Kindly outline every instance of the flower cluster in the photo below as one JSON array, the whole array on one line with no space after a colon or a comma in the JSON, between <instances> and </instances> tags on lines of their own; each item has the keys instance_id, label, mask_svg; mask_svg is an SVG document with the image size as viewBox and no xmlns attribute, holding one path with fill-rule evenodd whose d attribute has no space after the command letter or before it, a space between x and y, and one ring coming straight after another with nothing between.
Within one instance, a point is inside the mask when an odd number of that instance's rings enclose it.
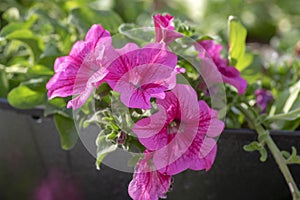
<instances>
[{"instance_id":1,"label":"flower cluster","mask_svg":"<svg viewBox=\"0 0 300 200\"><path fill-rule=\"evenodd\" d=\"M169 45L177 39L184 36L174 31L173 16L159 14L153 17L156 36L155 41L142 47L130 42L120 49L113 48L111 34L100 25L93 25L87 34L84 41L78 41L73 47L69 55L57 58L54 68L56 73L47 84L49 98L75 96L66 107L77 109L85 103L94 89L104 83L108 84L113 91L120 94L120 101L127 107L131 109L142 109L142 111L153 108L154 103L158 111L136 121L132 128L132 132L138 137L138 141L145 147L144 157L138 161L133 179L130 183L128 191L132 198L138 200L147 199L152 200L165 197L171 185L172 176L177 174L187 169L196 170L208 170L212 167L216 154L217 147L215 138L219 136L224 128L224 123L218 119L218 112L210 107L204 100L200 100L195 88L189 85L177 83L177 75L185 73L185 69L177 67L178 61L177 55L169 49ZM221 46L216 44L211 40L206 40L198 43L202 48L194 48L199 51L198 58L205 59L210 58L220 73L223 81L234 86L240 94L245 91L247 84L245 80L240 77L238 70L228 65L228 61L220 57Z\"/></svg>"}]
</instances>

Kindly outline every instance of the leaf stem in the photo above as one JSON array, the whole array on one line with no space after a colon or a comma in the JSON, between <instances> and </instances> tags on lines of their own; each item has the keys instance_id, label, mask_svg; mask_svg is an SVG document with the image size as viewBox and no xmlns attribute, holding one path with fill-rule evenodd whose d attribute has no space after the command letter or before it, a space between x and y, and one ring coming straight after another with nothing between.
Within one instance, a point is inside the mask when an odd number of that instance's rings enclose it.
<instances>
[{"instance_id":1,"label":"leaf stem","mask_svg":"<svg viewBox=\"0 0 300 200\"><path fill-rule=\"evenodd\" d=\"M237 107L245 116L251 127L251 128L255 129L258 135L259 136L268 134L266 135L268 136L264 136L264 142L267 146L272 154L284 177L287 183L293 198L293 200L300 200L300 193L298 188L290 171L288 167L285 159L277 146L269 134L268 130L264 130L266 129L260 124L262 123L256 123L256 119L253 113L248 110L241 105L237 105Z\"/></svg>"}]
</instances>

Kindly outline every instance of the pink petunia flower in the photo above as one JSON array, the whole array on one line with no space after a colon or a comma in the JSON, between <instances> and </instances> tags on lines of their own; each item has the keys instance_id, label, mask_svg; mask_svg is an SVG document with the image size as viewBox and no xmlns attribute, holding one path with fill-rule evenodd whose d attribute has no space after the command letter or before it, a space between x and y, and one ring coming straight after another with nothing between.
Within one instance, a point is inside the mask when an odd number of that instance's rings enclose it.
<instances>
[{"instance_id":1,"label":"pink petunia flower","mask_svg":"<svg viewBox=\"0 0 300 200\"><path fill-rule=\"evenodd\" d=\"M209 56L210 56L217 67L222 76L223 81L233 86L237 89L239 94L241 94L245 92L247 85L247 83L245 79L244 79L240 76L240 72L235 68L231 66L229 66L228 60L221 57L220 52L222 49L222 45L217 44L212 40L203 40L196 44L195 47L200 52L198 56L202 59L205 59L207 55L203 52L199 45L204 48Z\"/></svg>"},{"instance_id":2,"label":"pink petunia flower","mask_svg":"<svg viewBox=\"0 0 300 200\"><path fill-rule=\"evenodd\" d=\"M273 97L270 91L262 89L257 89L256 91L255 89L256 102L257 106L261 109L261 113L267 112L266 111L267 107L269 102L273 100Z\"/></svg>"},{"instance_id":3,"label":"pink petunia flower","mask_svg":"<svg viewBox=\"0 0 300 200\"><path fill-rule=\"evenodd\" d=\"M79 108L87 99L95 87L99 86L108 72L106 69L107 68L107 64L115 54L111 53L114 51L111 45L111 39L110 34L107 30L103 29L101 25L93 25L88 32L84 41L79 41L74 44L68 56L65 56L57 58L54 65L55 74L46 85L48 92L48 97L51 99L55 97L65 97L73 95L79 95L69 102L68 102L67 108L73 107L73 109Z\"/></svg>"},{"instance_id":4,"label":"pink petunia flower","mask_svg":"<svg viewBox=\"0 0 300 200\"><path fill-rule=\"evenodd\" d=\"M183 35L179 33L174 31L174 27L172 24L174 17L168 14L167 14L164 16L160 14L155 15L157 16L153 16L154 23L156 35L156 42L163 42L166 44L168 44L172 42L176 39L182 37L183 37Z\"/></svg>"},{"instance_id":5,"label":"pink petunia flower","mask_svg":"<svg viewBox=\"0 0 300 200\"><path fill-rule=\"evenodd\" d=\"M175 88L171 91L166 93L166 96L164 100L157 99L158 112L149 117L142 119L135 124L132 131L138 136L140 142L149 150L154 151L153 158L153 163L160 173L171 175L177 174L189 168L190 169L195 170L210 169L214 161L216 153L216 143L214 137L218 136L224 128L224 123L217 119L217 112L209 108L207 104L203 101L198 102L196 93L193 88L187 85L177 84Z\"/></svg>"},{"instance_id":6,"label":"pink petunia flower","mask_svg":"<svg viewBox=\"0 0 300 200\"><path fill-rule=\"evenodd\" d=\"M125 105L131 108L136 108L147 109L151 108L150 99L154 97L162 99L165 97L165 91L173 88L176 83L176 75L179 71L175 68L177 63L177 56L168 50L164 44L156 43L149 44L141 48L131 42L121 49L117 50L119 57L113 61L108 69L109 73L106 79L107 82L113 90L121 93L120 98Z\"/></svg>"},{"instance_id":7,"label":"pink petunia flower","mask_svg":"<svg viewBox=\"0 0 300 200\"><path fill-rule=\"evenodd\" d=\"M135 171L133 178L133 179L130 183L128 188L128 192L131 198L135 200L157 200L160 198L166 198L166 193L168 192L171 185L171 176L162 174L160 172L156 171L153 165L151 160L153 153L146 151L144 154L145 157L142 159L140 159L136 166Z\"/></svg>"}]
</instances>

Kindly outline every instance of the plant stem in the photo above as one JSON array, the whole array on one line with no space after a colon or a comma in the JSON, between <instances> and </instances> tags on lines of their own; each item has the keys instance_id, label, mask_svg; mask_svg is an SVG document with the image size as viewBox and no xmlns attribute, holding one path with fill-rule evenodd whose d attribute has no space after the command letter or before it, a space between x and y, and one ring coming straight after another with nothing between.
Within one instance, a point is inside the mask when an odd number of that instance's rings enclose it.
<instances>
[{"instance_id":1,"label":"plant stem","mask_svg":"<svg viewBox=\"0 0 300 200\"><path fill-rule=\"evenodd\" d=\"M247 110L247 109L240 105L236 107L244 114L248 121L251 127L255 129L258 135L258 136L265 135L263 140L265 144L266 144L273 156L283 175L287 183L294 200L300 200L300 193L298 188L294 180L288 167L285 159L277 146L269 134L268 130L264 130L266 129L260 124L262 123L256 123L256 118L251 111Z\"/></svg>"}]
</instances>

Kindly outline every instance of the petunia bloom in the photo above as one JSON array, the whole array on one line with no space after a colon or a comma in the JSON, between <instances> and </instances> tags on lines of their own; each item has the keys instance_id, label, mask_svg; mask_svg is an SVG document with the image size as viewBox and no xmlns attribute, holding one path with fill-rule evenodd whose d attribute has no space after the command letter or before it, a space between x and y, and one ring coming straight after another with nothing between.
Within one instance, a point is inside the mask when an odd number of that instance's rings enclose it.
<instances>
[{"instance_id":1,"label":"petunia bloom","mask_svg":"<svg viewBox=\"0 0 300 200\"><path fill-rule=\"evenodd\" d=\"M174 17L168 14L167 14L164 16L160 14L155 15L157 16L153 16L154 26L155 26L156 38L156 42L163 42L166 44L168 44L172 42L176 39L182 37L183 37L183 35L179 33L174 31L175 28L174 27L172 24Z\"/></svg>"},{"instance_id":2,"label":"petunia bloom","mask_svg":"<svg viewBox=\"0 0 300 200\"><path fill-rule=\"evenodd\" d=\"M122 102L128 107L133 108L149 109L151 106L150 99L154 97L162 99L165 97L165 91L172 89L176 83L176 74L178 73L176 68L177 60L177 56L168 50L164 44L156 43L149 44L141 48L131 42L117 51L119 55L111 64L108 69L109 74L106 78L107 82L113 90L121 93L120 98Z\"/></svg>"},{"instance_id":3,"label":"petunia bloom","mask_svg":"<svg viewBox=\"0 0 300 200\"><path fill-rule=\"evenodd\" d=\"M133 132L137 135L140 142L149 150L154 151L153 158L153 162L156 168L163 174L174 175L179 173L187 169L198 170L204 169L209 170L213 164L216 154L216 143L214 137L220 135L224 127L224 123L217 118L217 112L209 108L207 104L203 101L198 102L196 93L193 88L187 85L177 84L173 90L166 93L165 100L157 99L158 112L149 117L140 120L133 126Z\"/></svg>"},{"instance_id":4,"label":"petunia bloom","mask_svg":"<svg viewBox=\"0 0 300 200\"><path fill-rule=\"evenodd\" d=\"M51 99L55 97L65 97L73 95L79 95L68 103L67 107L73 107L73 109L79 108L87 99L95 87L99 86L108 72L106 66L113 54L111 53L114 49L111 46L111 39L110 34L107 30L103 29L101 25L93 25L88 32L84 41L79 41L74 44L68 56L65 56L57 58L54 65L55 74L46 85L48 92L48 97Z\"/></svg>"},{"instance_id":5,"label":"petunia bloom","mask_svg":"<svg viewBox=\"0 0 300 200\"><path fill-rule=\"evenodd\" d=\"M171 176L162 174L160 172L156 171L153 165L151 160L152 156L153 153L147 151L143 154L146 156L142 159L140 159L136 166L135 171L133 178L133 179L130 183L128 188L128 192L131 198L135 200L157 200L160 198L166 198L166 193L168 192L171 185Z\"/></svg>"},{"instance_id":6,"label":"petunia bloom","mask_svg":"<svg viewBox=\"0 0 300 200\"><path fill-rule=\"evenodd\" d=\"M267 107L269 102L273 100L273 97L270 91L262 89L258 89L255 91L256 99L256 103L259 108L260 106L261 113L267 112L266 111Z\"/></svg>"},{"instance_id":7,"label":"petunia bloom","mask_svg":"<svg viewBox=\"0 0 300 200\"><path fill-rule=\"evenodd\" d=\"M198 56L202 59L205 58L206 54L200 49L199 45L205 49L207 53L211 58L213 62L214 62L222 76L223 81L233 86L237 89L239 94L241 94L245 92L247 85L247 84L246 80L241 77L239 72L235 67L229 66L229 63L227 59L223 59L220 54L220 52L222 49L222 45L217 44L212 40L203 40L196 44L195 47L200 52Z\"/></svg>"}]
</instances>

